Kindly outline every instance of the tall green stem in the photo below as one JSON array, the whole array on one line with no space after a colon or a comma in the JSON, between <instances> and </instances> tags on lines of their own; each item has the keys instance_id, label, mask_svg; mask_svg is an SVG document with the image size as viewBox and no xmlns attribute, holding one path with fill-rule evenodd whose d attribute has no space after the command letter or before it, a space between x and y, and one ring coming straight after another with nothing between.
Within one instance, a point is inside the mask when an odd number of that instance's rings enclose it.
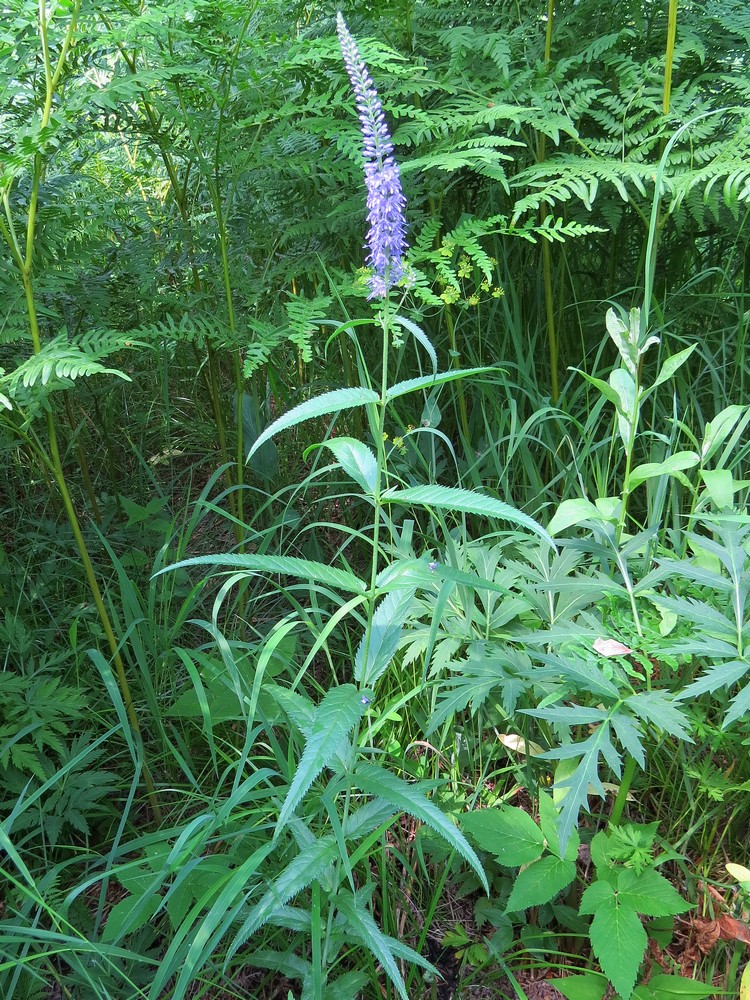
<instances>
[{"instance_id":1,"label":"tall green stem","mask_svg":"<svg viewBox=\"0 0 750 1000\"><path fill-rule=\"evenodd\" d=\"M550 388L552 403L556 404L559 397L559 378L558 374L559 358L559 345L555 317L552 277L551 246L548 240L542 239L542 263L546 321L549 353L550 375ZM551 60L551 51L555 6L556 0L548 0L544 60L547 68ZM546 135L542 133L540 137L539 156L540 163L546 159ZM549 214L549 208L545 203L540 209L540 219L542 226Z\"/></svg>"},{"instance_id":2,"label":"tall green stem","mask_svg":"<svg viewBox=\"0 0 750 1000\"><path fill-rule=\"evenodd\" d=\"M129 721L141 744L141 732L118 643L98 583L93 565L67 483L61 459L53 410L50 406L46 413L46 421L49 455L44 457L53 477L62 501L84 569L84 573L112 656L112 662ZM34 288L33 267L39 193L45 164L42 155L39 151L34 157L23 253L17 236L9 205L8 190L3 197L7 220L2 229L22 279L33 351L36 356L42 351L42 344ZM44 1L40 0L39 11L39 30L44 71L45 95L40 124L42 130L49 125L54 98L77 25L81 0L75 0L71 13L71 17L54 72L51 62L48 39L48 22ZM144 765L144 779L151 806L156 818L160 821L161 813L154 785L148 767Z\"/></svg>"},{"instance_id":3,"label":"tall green stem","mask_svg":"<svg viewBox=\"0 0 750 1000\"><path fill-rule=\"evenodd\" d=\"M671 98L672 76L677 25L677 16L678 0L670 0L669 6L667 40L665 59L665 69L663 99L663 114L667 115L670 110Z\"/></svg>"}]
</instances>

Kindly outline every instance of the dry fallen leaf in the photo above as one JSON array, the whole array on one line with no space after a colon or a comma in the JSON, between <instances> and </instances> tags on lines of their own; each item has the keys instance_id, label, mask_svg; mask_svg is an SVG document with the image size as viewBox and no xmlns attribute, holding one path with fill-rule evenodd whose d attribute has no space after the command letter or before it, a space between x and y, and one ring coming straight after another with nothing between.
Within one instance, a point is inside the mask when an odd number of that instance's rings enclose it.
<instances>
[{"instance_id":1,"label":"dry fallen leaf","mask_svg":"<svg viewBox=\"0 0 750 1000\"><path fill-rule=\"evenodd\" d=\"M596 652L606 657L611 657L630 654L634 651L622 643L613 639L598 638L593 642L593 647Z\"/></svg>"},{"instance_id":2,"label":"dry fallen leaf","mask_svg":"<svg viewBox=\"0 0 750 1000\"><path fill-rule=\"evenodd\" d=\"M750 946L750 928L741 921L726 914L721 914L718 919L721 939L726 941L738 940Z\"/></svg>"}]
</instances>

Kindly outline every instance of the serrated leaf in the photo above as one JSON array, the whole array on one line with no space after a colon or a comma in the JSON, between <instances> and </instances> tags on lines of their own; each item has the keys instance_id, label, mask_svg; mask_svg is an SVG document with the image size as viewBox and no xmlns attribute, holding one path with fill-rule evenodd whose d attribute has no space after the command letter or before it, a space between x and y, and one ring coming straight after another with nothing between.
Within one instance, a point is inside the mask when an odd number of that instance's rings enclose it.
<instances>
[{"instance_id":1,"label":"serrated leaf","mask_svg":"<svg viewBox=\"0 0 750 1000\"><path fill-rule=\"evenodd\" d=\"M378 606L374 614L369 633L363 636L356 653L354 673L355 679L371 688L385 671L396 653L403 630L403 626L413 607L415 592L414 588L406 590L395 590L386 595Z\"/></svg>"},{"instance_id":2,"label":"serrated leaf","mask_svg":"<svg viewBox=\"0 0 750 1000\"><path fill-rule=\"evenodd\" d=\"M377 482L377 459L372 450L359 440L346 437L328 439L323 445L332 451L337 462L348 475L361 486L365 493L370 494L375 493Z\"/></svg>"},{"instance_id":3,"label":"serrated leaf","mask_svg":"<svg viewBox=\"0 0 750 1000\"><path fill-rule=\"evenodd\" d=\"M368 794L382 798L397 809L419 819L437 833L468 862L480 879L485 890L489 895L489 883L478 857L463 835L443 812L422 793L419 784L411 784L403 781L389 771L369 762L359 762L352 776L352 781Z\"/></svg>"},{"instance_id":4,"label":"serrated leaf","mask_svg":"<svg viewBox=\"0 0 750 1000\"><path fill-rule=\"evenodd\" d=\"M725 729L738 719L746 715L750 709L750 684L748 684L736 695L732 698L731 705L722 722L722 729Z\"/></svg>"},{"instance_id":5,"label":"serrated leaf","mask_svg":"<svg viewBox=\"0 0 750 1000\"><path fill-rule=\"evenodd\" d=\"M280 812L274 834L276 838L296 809L305 793L322 770L332 762L340 747L364 712L365 708L361 693L353 684L345 684L329 690L315 710L312 723L303 754L296 768L292 781Z\"/></svg>"},{"instance_id":6,"label":"serrated leaf","mask_svg":"<svg viewBox=\"0 0 750 1000\"><path fill-rule=\"evenodd\" d=\"M249 574L269 574L295 577L327 585L346 592L357 594L364 594L367 588L364 582L350 572L315 561L291 556L275 556L248 554L218 554L193 557L179 562L158 571L154 577L190 566L209 566L216 569L225 568L245 571Z\"/></svg>"},{"instance_id":7,"label":"serrated leaf","mask_svg":"<svg viewBox=\"0 0 750 1000\"><path fill-rule=\"evenodd\" d=\"M516 867L537 860L544 852L544 837L540 829L529 815L520 808L505 806L497 808L488 808L465 814L461 818L461 825L479 847L495 856L502 865L509 867Z\"/></svg>"},{"instance_id":8,"label":"serrated leaf","mask_svg":"<svg viewBox=\"0 0 750 1000\"><path fill-rule=\"evenodd\" d=\"M549 855L534 862L520 872L516 878L507 905L507 910L510 914L530 907L542 905L550 901L574 880L576 872L575 862Z\"/></svg>"},{"instance_id":9,"label":"serrated leaf","mask_svg":"<svg viewBox=\"0 0 750 1000\"><path fill-rule=\"evenodd\" d=\"M387 390L386 402L404 395L419 390L427 389L457 380L498 370L490 365L468 369L455 369L432 376L416 377L396 383Z\"/></svg>"},{"instance_id":10,"label":"serrated leaf","mask_svg":"<svg viewBox=\"0 0 750 1000\"><path fill-rule=\"evenodd\" d=\"M627 868L618 873L618 899L622 905L628 906L640 913L652 917L670 916L685 912L691 907L663 875L651 869L646 869L639 873Z\"/></svg>"},{"instance_id":11,"label":"serrated leaf","mask_svg":"<svg viewBox=\"0 0 750 1000\"><path fill-rule=\"evenodd\" d=\"M674 703L667 693L662 691L639 692L628 697L626 703L633 713L639 718L649 722L659 729L687 742L693 743L687 729L688 721L684 714Z\"/></svg>"},{"instance_id":12,"label":"serrated leaf","mask_svg":"<svg viewBox=\"0 0 750 1000\"><path fill-rule=\"evenodd\" d=\"M542 538L554 548L554 543L546 530L533 519L509 505L490 496L459 488L436 485L428 485L399 489L390 489L383 494L382 500L387 503L414 504L429 507L429 506L482 516L506 520L525 528Z\"/></svg>"},{"instance_id":13,"label":"serrated leaf","mask_svg":"<svg viewBox=\"0 0 750 1000\"><path fill-rule=\"evenodd\" d=\"M421 328L406 317L398 315L392 318L392 322L409 331L422 346L428 355L432 366L433 375L437 374L438 361L436 352L430 340Z\"/></svg>"},{"instance_id":14,"label":"serrated leaf","mask_svg":"<svg viewBox=\"0 0 750 1000\"><path fill-rule=\"evenodd\" d=\"M295 857L292 861L271 884L261 899L251 909L249 914L234 938L227 953L226 962L228 963L236 952L254 932L270 920L277 908L283 907L288 901L306 888L316 879L320 878L323 873L334 861L338 853L337 843L333 836L327 835L314 841Z\"/></svg>"},{"instance_id":15,"label":"serrated leaf","mask_svg":"<svg viewBox=\"0 0 750 1000\"><path fill-rule=\"evenodd\" d=\"M334 390L304 402L288 411L261 432L248 453L248 461L264 443L280 432L311 418L339 412L346 409L379 402L380 398L373 390L362 387Z\"/></svg>"},{"instance_id":16,"label":"serrated leaf","mask_svg":"<svg viewBox=\"0 0 750 1000\"><path fill-rule=\"evenodd\" d=\"M336 897L336 906L344 919L349 934L370 951L383 968L403 1000L409 1000L404 982L394 957L396 951L401 958L421 966L431 972L435 971L431 965L416 952L382 932L371 915L350 893L340 890Z\"/></svg>"},{"instance_id":17,"label":"serrated leaf","mask_svg":"<svg viewBox=\"0 0 750 1000\"><path fill-rule=\"evenodd\" d=\"M540 825L548 850L557 857L563 857L561 849L558 827L558 811L553 796L540 790L539 799ZM573 828L565 848L564 858L569 861L576 861L580 844L580 839L577 829ZM556 780L560 777L559 767L555 774Z\"/></svg>"},{"instance_id":18,"label":"serrated leaf","mask_svg":"<svg viewBox=\"0 0 750 1000\"><path fill-rule=\"evenodd\" d=\"M581 807L587 805L590 791L604 798L605 794L598 772L598 761L604 741L610 742L610 726L604 722L585 740L575 744L568 744L546 752L543 757L560 760L581 757L574 772L555 785L555 790L562 792L558 823L561 851L565 851L572 832L576 825Z\"/></svg>"},{"instance_id":19,"label":"serrated leaf","mask_svg":"<svg viewBox=\"0 0 750 1000\"><path fill-rule=\"evenodd\" d=\"M597 908L590 929L590 938L593 950L601 968L623 1000L630 1000L638 972L647 944L647 935L635 911L625 906L617 905L613 898L611 904Z\"/></svg>"}]
</instances>

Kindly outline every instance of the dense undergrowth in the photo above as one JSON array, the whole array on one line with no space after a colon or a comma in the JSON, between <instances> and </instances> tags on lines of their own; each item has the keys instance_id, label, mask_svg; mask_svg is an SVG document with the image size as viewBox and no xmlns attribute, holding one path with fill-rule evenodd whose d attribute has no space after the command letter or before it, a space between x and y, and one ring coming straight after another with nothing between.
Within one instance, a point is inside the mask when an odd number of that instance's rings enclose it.
<instances>
[{"instance_id":1,"label":"dense undergrowth","mask_svg":"<svg viewBox=\"0 0 750 1000\"><path fill-rule=\"evenodd\" d=\"M0 25L0 497L0 996L12 999L493 997L644 1000L750 994L750 610L748 286L750 181L749 14L740 0L538 4L377 1L343 11L382 97L401 170L409 232L403 279L374 300L362 246L367 227L360 132L332 6L202 0L141 4L4 0Z\"/></svg>"}]
</instances>

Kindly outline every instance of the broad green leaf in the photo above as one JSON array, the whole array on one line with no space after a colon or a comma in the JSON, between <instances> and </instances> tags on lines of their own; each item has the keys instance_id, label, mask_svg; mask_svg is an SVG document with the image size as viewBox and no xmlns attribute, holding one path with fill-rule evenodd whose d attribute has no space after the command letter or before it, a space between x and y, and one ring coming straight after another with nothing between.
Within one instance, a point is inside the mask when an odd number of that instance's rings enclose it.
<instances>
[{"instance_id":1,"label":"broad green leaf","mask_svg":"<svg viewBox=\"0 0 750 1000\"><path fill-rule=\"evenodd\" d=\"M415 589L393 590L380 603L374 613L369 635L363 635L355 657L354 677L357 681L372 688L385 671L396 653L403 630L403 626L414 605Z\"/></svg>"},{"instance_id":2,"label":"broad green leaf","mask_svg":"<svg viewBox=\"0 0 750 1000\"><path fill-rule=\"evenodd\" d=\"M386 401L389 402L394 399L417 390L427 389L457 380L499 370L492 366L485 366L467 369L455 369L432 376L417 377L396 383L387 390Z\"/></svg>"},{"instance_id":3,"label":"broad green leaf","mask_svg":"<svg viewBox=\"0 0 750 1000\"><path fill-rule=\"evenodd\" d=\"M134 932L145 925L152 918L162 901L161 896L157 893L146 895L129 895L124 899L114 905L110 911L102 935L102 942L109 944L117 942L125 935Z\"/></svg>"},{"instance_id":4,"label":"broad green leaf","mask_svg":"<svg viewBox=\"0 0 750 1000\"><path fill-rule=\"evenodd\" d=\"M486 876L478 857L463 835L440 809L422 793L419 784L411 784L403 781L389 771L369 762L359 762L352 776L352 782L368 794L382 798L396 808L419 819L436 832L469 863L480 879L485 890L489 895L489 887Z\"/></svg>"},{"instance_id":5,"label":"broad green leaf","mask_svg":"<svg viewBox=\"0 0 750 1000\"><path fill-rule=\"evenodd\" d=\"M572 526L577 525L589 520L600 521L607 520L594 504L584 498L566 499L560 504L548 525L549 535L555 535Z\"/></svg>"},{"instance_id":6,"label":"broad green leaf","mask_svg":"<svg viewBox=\"0 0 750 1000\"><path fill-rule=\"evenodd\" d=\"M618 884L618 900L623 905L628 906L639 913L652 917L669 916L685 912L691 907L663 875L651 869L647 869L638 874L632 869L625 868L619 873Z\"/></svg>"},{"instance_id":7,"label":"broad green leaf","mask_svg":"<svg viewBox=\"0 0 750 1000\"><path fill-rule=\"evenodd\" d=\"M661 462L641 464L632 470L627 481L628 486L633 489L647 480L665 475L672 475L677 472L692 468L699 463L699 456L694 452L687 451L674 453Z\"/></svg>"},{"instance_id":8,"label":"broad green leaf","mask_svg":"<svg viewBox=\"0 0 750 1000\"><path fill-rule=\"evenodd\" d=\"M303 754L296 768L295 773L282 807L275 830L274 837L278 836L298 806L305 793L322 770L332 762L340 747L364 712L366 703L361 692L353 684L345 684L329 690L315 710L312 723Z\"/></svg>"},{"instance_id":9,"label":"broad green leaf","mask_svg":"<svg viewBox=\"0 0 750 1000\"><path fill-rule=\"evenodd\" d=\"M392 318L392 322L402 327L411 333L414 337L422 346L428 355L432 366L433 375L437 374L438 361L436 352L430 340L421 328L409 319L403 316L397 315Z\"/></svg>"},{"instance_id":10,"label":"broad green leaf","mask_svg":"<svg viewBox=\"0 0 750 1000\"><path fill-rule=\"evenodd\" d=\"M730 470L726 469L710 470L702 469L700 473L706 488L706 492L714 506L719 510L731 507L734 502L734 495L736 487L735 481Z\"/></svg>"},{"instance_id":11,"label":"broad green leaf","mask_svg":"<svg viewBox=\"0 0 750 1000\"><path fill-rule=\"evenodd\" d=\"M566 976L561 979L552 979L548 982L553 986L569 1000L602 1000L607 989L607 982L605 977L592 973L583 973L585 974Z\"/></svg>"},{"instance_id":12,"label":"broad green leaf","mask_svg":"<svg viewBox=\"0 0 750 1000\"><path fill-rule=\"evenodd\" d=\"M607 976L622 1000L630 1000L647 944L647 935L635 911L628 907L617 904L613 895L610 900L596 909L590 929L590 938L593 950L602 970Z\"/></svg>"},{"instance_id":13,"label":"broad green leaf","mask_svg":"<svg viewBox=\"0 0 750 1000\"><path fill-rule=\"evenodd\" d=\"M542 905L550 901L574 880L576 872L575 862L548 855L522 869L516 877L507 905L507 912L512 913L523 910L529 907Z\"/></svg>"},{"instance_id":14,"label":"broad green leaf","mask_svg":"<svg viewBox=\"0 0 750 1000\"><path fill-rule=\"evenodd\" d=\"M370 494L375 493L377 482L377 460L372 450L363 443L356 439L345 437L328 439L323 445L332 451L337 462L350 477L361 486L365 493Z\"/></svg>"},{"instance_id":15,"label":"broad green leaf","mask_svg":"<svg viewBox=\"0 0 750 1000\"><path fill-rule=\"evenodd\" d=\"M296 856L292 861L270 885L261 899L255 904L231 943L226 958L227 963L252 934L272 918L274 912L320 877L334 862L338 853L336 841L332 835L326 835L314 841Z\"/></svg>"},{"instance_id":16,"label":"broad green leaf","mask_svg":"<svg viewBox=\"0 0 750 1000\"><path fill-rule=\"evenodd\" d=\"M461 816L461 828L468 833L479 847L495 856L502 865L509 867L516 867L537 860L544 852L544 838L540 829L523 809L507 806L496 808L488 808L474 811Z\"/></svg>"},{"instance_id":17,"label":"broad green leaf","mask_svg":"<svg viewBox=\"0 0 750 1000\"><path fill-rule=\"evenodd\" d=\"M659 973L651 976L647 984L638 986L632 996L637 1000L677 1000L682 997L686 1000L700 1000L721 993L720 989L711 985L681 976ZM742 995L740 990L740 1000L742 1000ZM750 1000L750 996L745 1000Z\"/></svg>"},{"instance_id":18,"label":"broad green leaf","mask_svg":"<svg viewBox=\"0 0 750 1000\"><path fill-rule=\"evenodd\" d=\"M249 460L264 443L282 431L311 418L339 412L346 409L379 402L380 397L373 390L362 387L334 390L304 402L288 411L261 432L255 441L247 456Z\"/></svg>"},{"instance_id":19,"label":"broad green leaf","mask_svg":"<svg viewBox=\"0 0 750 1000\"><path fill-rule=\"evenodd\" d=\"M694 344L689 347L666 359L663 364L655 380L649 388L648 393L671 378L682 365L686 362L698 345Z\"/></svg>"},{"instance_id":20,"label":"broad green leaf","mask_svg":"<svg viewBox=\"0 0 750 1000\"><path fill-rule=\"evenodd\" d=\"M618 429L626 452L630 451L635 430L634 424L637 419L638 408L636 383L632 375L625 368L617 368L610 375L609 381L618 399L616 406L617 411Z\"/></svg>"},{"instance_id":21,"label":"broad green leaf","mask_svg":"<svg viewBox=\"0 0 750 1000\"><path fill-rule=\"evenodd\" d=\"M272 441L268 441L254 453L250 462L251 452L261 432L263 422L261 414L261 409L257 399L254 395L242 392L241 417L243 436L243 445L246 462L255 473L266 481L271 480L276 474L278 467L278 455L276 447ZM237 404L237 397L235 392L233 407L236 414Z\"/></svg>"},{"instance_id":22,"label":"broad green leaf","mask_svg":"<svg viewBox=\"0 0 750 1000\"><path fill-rule=\"evenodd\" d=\"M742 865L731 862L725 865L728 874L739 883L745 891L750 891L750 869Z\"/></svg>"},{"instance_id":23,"label":"broad green leaf","mask_svg":"<svg viewBox=\"0 0 750 1000\"><path fill-rule=\"evenodd\" d=\"M450 510L509 521L525 528L541 537L554 548L554 543L546 530L533 519L509 505L490 496L459 488L436 485L427 485L402 489L394 488L387 490L382 497L384 502L409 505L413 504Z\"/></svg>"},{"instance_id":24,"label":"broad green leaf","mask_svg":"<svg viewBox=\"0 0 750 1000\"><path fill-rule=\"evenodd\" d=\"M617 408L620 406L620 400L618 394L608 383L600 379L590 375L583 370L573 368L579 374L598 389L603 396Z\"/></svg>"},{"instance_id":25,"label":"broad green leaf","mask_svg":"<svg viewBox=\"0 0 750 1000\"><path fill-rule=\"evenodd\" d=\"M740 984L739 995L739 1000L750 1000L750 963L748 963L744 970Z\"/></svg>"},{"instance_id":26,"label":"broad green leaf","mask_svg":"<svg viewBox=\"0 0 750 1000\"><path fill-rule=\"evenodd\" d=\"M674 699L680 701L691 700L706 692L712 692L721 688L730 688L750 670L750 661L740 660L733 660L728 662L714 664L707 670L705 674L686 687L683 691L676 694Z\"/></svg>"},{"instance_id":27,"label":"broad green leaf","mask_svg":"<svg viewBox=\"0 0 750 1000\"><path fill-rule=\"evenodd\" d=\"M629 325L626 325L614 308L607 309L605 320L607 332L615 344L622 361L629 373L635 378L637 373L638 355L638 343L640 335L640 310L636 307L629 312Z\"/></svg>"},{"instance_id":28,"label":"broad green leaf","mask_svg":"<svg viewBox=\"0 0 750 1000\"><path fill-rule=\"evenodd\" d=\"M219 554L193 557L179 562L158 571L154 577L186 567L201 565L218 569L225 568L245 571L248 575L267 574L297 577L301 579L323 584L351 593L364 594L367 588L364 582L350 572L318 562L291 556L276 556L249 554Z\"/></svg>"}]
</instances>

